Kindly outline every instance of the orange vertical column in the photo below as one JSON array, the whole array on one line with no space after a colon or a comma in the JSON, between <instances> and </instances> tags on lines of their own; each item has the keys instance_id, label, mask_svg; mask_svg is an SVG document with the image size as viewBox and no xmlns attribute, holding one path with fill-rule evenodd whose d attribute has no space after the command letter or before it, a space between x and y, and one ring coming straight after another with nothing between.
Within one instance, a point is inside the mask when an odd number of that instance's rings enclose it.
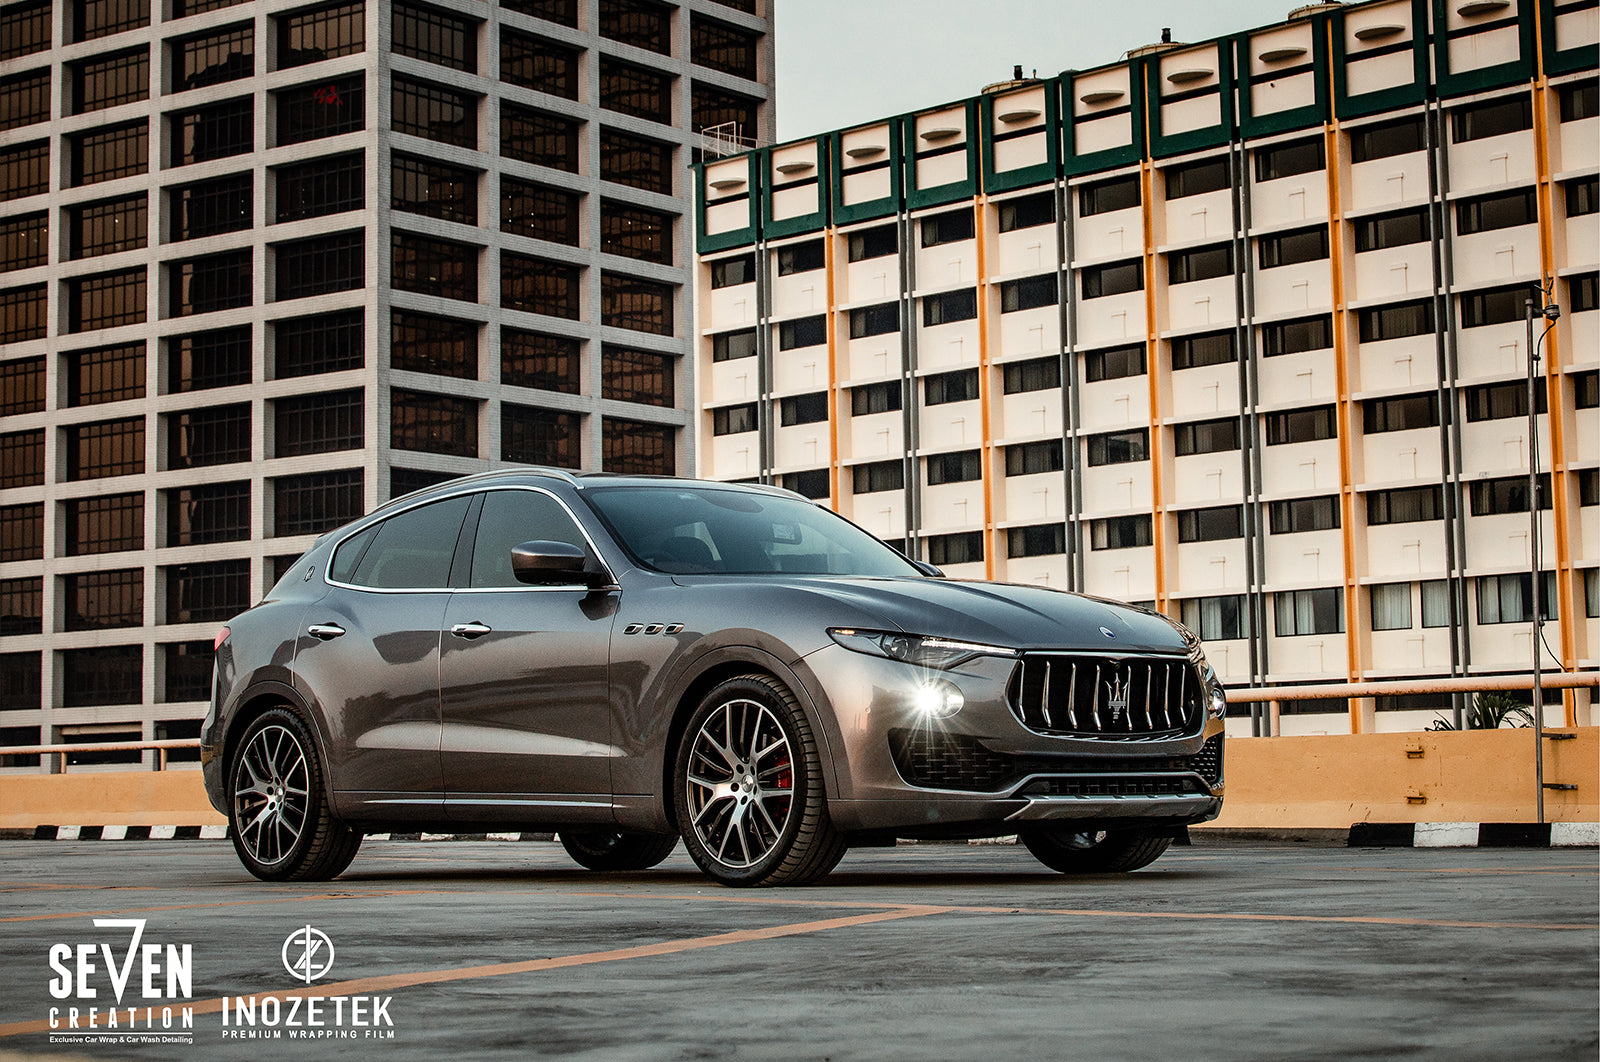
<instances>
[{"instance_id":1,"label":"orange vertical column","mask_svg":"<svg viewBox=\"0 0 1600 1062\"><path fill-rule=\"evenodd\" d=\"M977 267L977 305L979 340L979 394L981 421L981 462L983 505L983 535L985 578L992 580L995 576L995 558L998 536L995 528L994 503L995 471L993 467L993 443L990 405L992 390L989 379L991 356L989 348L989 293L985 215L986 196L980 193L974 200Z\"/></svg>"},{"instance_id":2,"label":"orange vertical column","mask_svg":"<svg viewBox=\"0 0 1600 1062\"><path fill-rule=\"evenodd\" d=\"M835 511L839 510L841 500L839 446L839 359L837 349L837 327L835 317L836 296L835 285L836 258L835 253L835 231L830 225L824 232L826 306L825 335L827 346L828 411L829 427L829 471L830 505Z\"/></svg>"},{"instance_id":3,"label":"orange vertical column","mask_svg":"<svg viewBox=\"0 0 1600 1062\"><path fill-rule=\"evenodd\" d=\"M1164 433L1161 426L1162 413L1161 382L1168 367L1158 362L1159 347L1154 285L1155 274L1154 225L1152 202L1154 168L1149 159L1148 131L1145 156L1141 163L1142 236L1145 304L1145 333L1148 397L1148 459L1150 463L1152 488L1151 505L1155 609L1168 613L1166 530L1164 518L1164 477L1167 459Z\"/></svg>"},{"instance_id":4,"label":"orange vertical column","mask_svg":"<svg viewBox=\"0 0 1600 1062\"><path fill-rule=\"evenodd\" d=\"M1337 120L1325 124L1325 153L1329 204L1330 258L1332 291L1337 398L1336 411L1340 466L1340 509L1343 552L1342 569L1348 680L1354 682L1361 677L1363 640L1360 619L1359 577L1356 568L1355 506L1354 473L1351 443L1354 425L1348 362L1349 356L1345 291L1342 213L1339 179L1339 130ZM1361 713L1352 698L1349 711L1352 733L1362 733Z\"/></svg>"}]
</instances>

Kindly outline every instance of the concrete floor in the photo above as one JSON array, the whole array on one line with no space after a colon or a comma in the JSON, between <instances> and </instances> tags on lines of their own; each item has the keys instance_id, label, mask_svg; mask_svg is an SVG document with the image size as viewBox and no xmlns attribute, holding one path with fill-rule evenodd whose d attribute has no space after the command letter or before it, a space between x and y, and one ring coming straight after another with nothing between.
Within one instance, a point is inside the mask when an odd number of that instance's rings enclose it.
<instances>
[{"instance_id":1,"label":"concrete floor","mask_svg":"<svg viewBox=\"0 0 1600 1062\"><path fill-rule=\"evenodd\" d=\"M553 843L369 842L346 876L321 885L266 885L244 875L227 842L0 843L0 1060L45 1053L98 1059L469 1058L841 1060L1518 1058L1594 1060L1600 1040L1597 861L1594 849L1366 849L1201 842L1130 876L1069 879L1045 870L1018 846L931 845L856 851L820 887L735 892L709 884L680 851L649 874L603 876L580 870ZM52 1008L106 1009L113 995L99 948L85 950L94 999L52 997L51 945L106 944L121 964L132 928L94 926L93 917L146 920L143 944L192 944L192 998L153 1001L154 1030L145 1021L141 964L135 961L122 1004L141 1007L114 1032L139 1044L44 1028ZM321 1003L323 1025L305 1031L350 1039L289 1040L288 995L387 997L380 1041ZM333 968L311 985L293 980L281 956L301 957L304 926L323 931L336 949ZM224 1024L220 998L284 996L277 1026ZM190 1042L159 1042L161 1005L194 1007ZM224 1039L225 1030L282 1033L272 1041ZM61 964L77 975L76 949Z\"/></svg>"}]
</instances>

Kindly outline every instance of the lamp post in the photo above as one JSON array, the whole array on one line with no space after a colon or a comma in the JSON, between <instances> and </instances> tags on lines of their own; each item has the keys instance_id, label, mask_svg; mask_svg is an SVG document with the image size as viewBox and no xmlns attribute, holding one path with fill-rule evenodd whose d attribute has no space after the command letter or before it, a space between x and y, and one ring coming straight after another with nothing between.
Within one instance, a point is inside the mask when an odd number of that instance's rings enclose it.
<instances>
[{"instance_id":1,"label":"lamp post","mask_svg":"<svg viewBox=\"0 0 1600 1062\"><path fill-rule=\"evenodd\" d=\"M1539 304L1531 296L1525 300L1528 347L1527 370L1527 403L1529 451L1528 472L1530 583L1532 614L1531 660L1532 672L1532 712L1535 737L1536 806L1538 823L1545 823L1543 747L1543 703L1541 667L1542 629L1543 625L1542 606L1541 538L1538 470L1536 368L1539 360L1538 347L1535 337L1535 318L1540 318L1553 324L1560 316L1560 307L1554 303L1542 304L1546 293L1539 283Z\"/></svg>"}]
</instances>

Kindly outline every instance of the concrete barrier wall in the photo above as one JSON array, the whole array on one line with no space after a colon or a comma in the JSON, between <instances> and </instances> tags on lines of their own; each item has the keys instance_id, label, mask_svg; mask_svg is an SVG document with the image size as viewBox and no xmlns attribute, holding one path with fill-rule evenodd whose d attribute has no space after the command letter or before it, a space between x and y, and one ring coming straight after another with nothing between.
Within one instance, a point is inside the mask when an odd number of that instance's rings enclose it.
<instances>
[{"instance_id":1,"label":"concrete barrier wall","mask_svg":"<svg viewBox=\"0 0 1600 1062\"><path fill-rule=\"evenodd\" d=\"M1535 820L1534 736L1530 729L1492 731L1440 732L1229 739L1225 751L1226 803L1216 827L1239 828L1342 829L1359 822L1531 822ZM162 772L74 772L58 775L0 775L0 829L30 829L39 825L212 825L226 821L207 802L199 771L184 769ZM1577 791L1545 791L1546 819L1553 822L1600 822L1600 729L1546 731L1571 738L1545 741L1545 782L1577 785Z\"/></svg>"}]
</instances>

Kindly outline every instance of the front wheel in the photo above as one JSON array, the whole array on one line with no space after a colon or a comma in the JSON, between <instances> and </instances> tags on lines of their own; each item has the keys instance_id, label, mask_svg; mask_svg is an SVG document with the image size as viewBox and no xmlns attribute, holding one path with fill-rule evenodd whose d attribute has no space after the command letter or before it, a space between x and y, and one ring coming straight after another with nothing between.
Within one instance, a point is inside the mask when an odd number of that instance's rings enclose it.
<instances>
[{"instance_id":1,"label":"front wheel","mask_svg":"<svg viewBox=\"0 0 1600 1062\"><path fill-rule=\"evenodd\" d=\"M1021 833L1020 838L1029 851L1047 867L1066 874L1094 874L1130 872L1149 865L1165 852L1171 843L1172 837L1155 835L1139 830L1099 830L1068 827L1033 827Z\"/></svg>"},{"instance_id":2,"label":"front wheel","mask_svg":"<svg viewBox=\"0 0 1600 1062\"><path fill-rule=\"evenodd\" d=\"M309 730L297 714L285 708L274 708L249 723L228 769L228 803L232 841L242 864L257 878L272 881L317 881L333 879L349 865L361 845L362 835L334 817L327 801L323 771Z\"/></svg>"},{"instance_id":3,"label":"front wheel","mask_svg":"<svg viewBox=\"0 0 1600 1062\"><path fill-rule=\"evenodd\" d=\"M679 842L677 836L615 831L585 830L563 830L558 832L558 838L569 855L584 868L597 871L632 871L647 870L659 864L669 856Z\"/></svg>"},{"instance_id":4,"label":"front wheel","mask_svg":"<svg viewBox=\"0 0 1600 1062\"><path fill-rule=\"evenodd\" d=\"M769 675L750 674L725 681L711 690L691 717L677 750L674 773L674 807L687 851L702 870L722 884L732 886L803 885L820 879L836 866L848 847L828 816L819 753L811 725L790 690Z\"/></svg>"}]
</instances>

